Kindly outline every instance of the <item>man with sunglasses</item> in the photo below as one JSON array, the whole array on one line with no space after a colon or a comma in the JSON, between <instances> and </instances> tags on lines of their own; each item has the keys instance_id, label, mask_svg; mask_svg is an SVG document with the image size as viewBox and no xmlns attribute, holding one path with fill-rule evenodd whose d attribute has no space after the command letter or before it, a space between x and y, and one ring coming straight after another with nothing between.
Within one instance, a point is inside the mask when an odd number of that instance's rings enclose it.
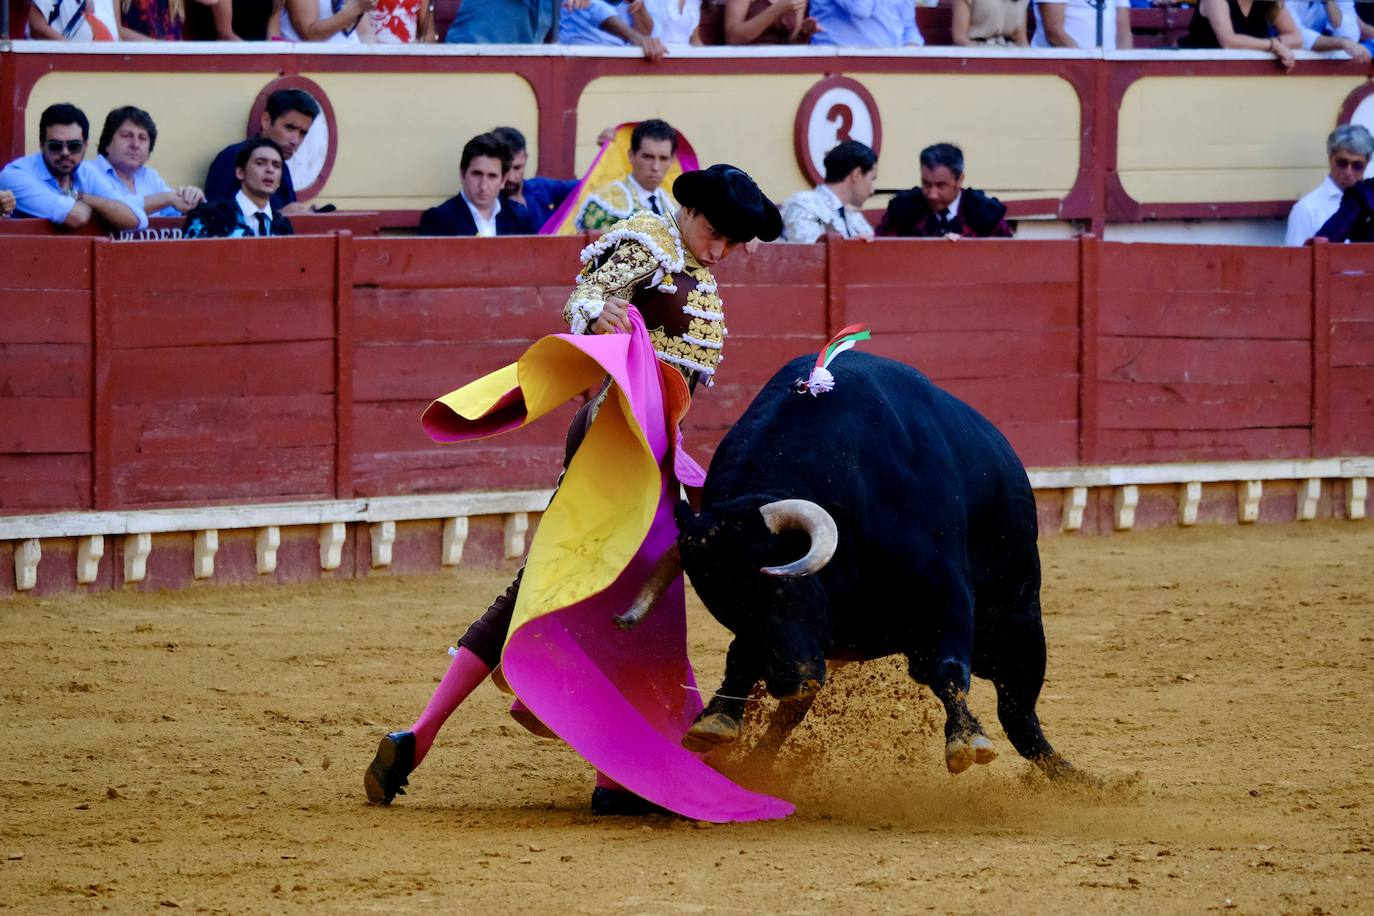
<instances>
[{"instance_id":1,"label":"man with sunglasses","mask_svg":"<svg viewBox=\"0 0 1374 916\"><path fill-rule=\"evenodd\" d=\"M39 119L41 152L10 162L0 173L0 187L14 193L17 203L16 217L46 218L58 227L79 228L95 220L112 230L142 229L148 225L144 211L124 202L119 188L92 164L83 161L89 135L89 120L80 109L68 103L59 103L46 108Z\"/></svg>"},{"instance_id":2,"label":"man with sunglasses","mask_svg":"<svg viewBox=\"0 0 1374 916\"><path fill-rule=\"evenodd\" d=\"M1301 246L1316 235L1341 206L1343 195L1362 180L1374 147L1374 136L1364 127L1347 123L1335 129L1327 139L1329 174L1318 187L1298 200L1290 212L1285 239L1286 246Z\"/></svg>"}]
</instances>

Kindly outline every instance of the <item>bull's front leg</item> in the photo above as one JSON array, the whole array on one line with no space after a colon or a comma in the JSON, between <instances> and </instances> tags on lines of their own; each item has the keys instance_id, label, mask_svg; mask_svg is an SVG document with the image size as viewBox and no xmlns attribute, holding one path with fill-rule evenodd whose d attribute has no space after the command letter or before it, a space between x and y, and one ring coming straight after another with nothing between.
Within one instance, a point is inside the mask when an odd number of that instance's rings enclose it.
<instances>
[{"instance_id":1,"label":"bull's front leg","mask_svg":"<svg viewBox=\"0 0 1374 916\"><path fill-rule=\"evenodd\" d=\"M698 716L682 740L683 747L701 754L739 739L742 731L742 720L749 695L760 678L756 668L747 660L747 655L737 638L731 644L727 652L725 676L715 695Z\"/></svg>"}]
</instances>

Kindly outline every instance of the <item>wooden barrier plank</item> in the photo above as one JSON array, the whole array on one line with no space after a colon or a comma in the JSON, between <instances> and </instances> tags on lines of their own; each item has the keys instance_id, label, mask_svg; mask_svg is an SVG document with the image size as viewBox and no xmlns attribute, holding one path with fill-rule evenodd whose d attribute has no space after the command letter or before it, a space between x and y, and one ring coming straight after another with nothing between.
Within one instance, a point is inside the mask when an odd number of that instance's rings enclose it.
<instances>
[{"instance_id":1,"label":"wooden barrier plank","mask_svg":"<svg viewBox=\"0 0 1374 916\"><path fill-rule=\"evenodd\" d=\"M938 279L948 282L955 278L971 286L989 283L1033 287L1038 284L1077 283L1077 256L1071 247L1058 240L963 240L956 242L942 240L878 239L872 242L842 243L839 248L850 283L910 287L915 280L923 283Z\"/></svg>"},{"instance_id":2,"label":"wooden barrier plank","mask_svg":"<svg viewBox=\"0 0 1374 916\"><path fill-rule=\"evenodd\" d=\"M421 427L420 418L430 399L369 402L355 401L353 412L354 448L356 453L435 451L442 453L455 452L471 447L470 443L439 444L431 440ZM581 403L571 403L550 413L532 425L508 433L496 441L563 448L569 423Z\"/></svg>"},{"instance_id":3,"label":"wooden barrier plank","mask_svg":"<svg viewBox=\"0 0 1374 916\"><path fill-rule=\"evenodd\" d=\"M1190 339L1099 336L1099 378L1104 381L1212 383L1216 384L1269 382L1278 384L1305 385L1310 383L1312 348L1307 340L1289 341L1221 339Z\"/></svg>"},{"instance_id":4,"label":"wooden barrier plank","mask_svg":"<svg viewBox=\"0 0 1374 916\"><path fill-rule=\"evenodd\" d=\"M1351 408L1343 406L1333 406L1331 410L1331 431L1332 453L1340 455L1368 455L1374 452L1374 430L1370 426L1371 407L1367 404Z\"/></svg>"},{"instance_id":5,"label":"wooden barrier plank","mask_svg":"<svg viewBox=\"0 0 1374 916\"><path fill-rule=\"evenodd\" d=\"M92 239L64 237L5 237L2 243L4 255L0 260L0 293L9 294L15 291L48 291L63 290L88 292L91 288L90 251Z\"/></svg>"},{"instance_id":6,"label":"wooden barrier plank","mask_svg":"<svg viewBox=\"0 0 1374 916\"><path fill-rule=\"evenodd\" d=\"M91 291L82 291L14 289L0 289L0 299L4 304L3 339L5 343L68 343L91 344Z\"/></svg>"},{"instance_id":7,"label":"wooden barrier plank","mask_svg":"<svg viewBox=\"0 0 1374 916\"><path fill-rule=\"evenodd\" d=\"M333 388L333 341L272 343L207 347L177 347L114 351L111 355L110 386L113 404L139 403L149 400L176 400L207 397L236 397L250 395L284 395L332 392Z\"/></svg>"},{"instance_id":8,"label":"wooden barrier plank","mask_svg":"<svg viewBox=\"0 0 1374 916\"><path fill-rule=\"evenodd\" d=\"M91 447L90 397L0 397L0 453L67 453L88 451Z\"/></svg>"},{"instance_id":9,"label":"wooden barrier plank","mask_svg":"<svg viewBox=\"0 0 1374 916\"><path fill-rule=\"evenodd\" d=\"M207 345L298 340L333 339L334 330L332 293L329 288L288 290L273 287L271 277L265 277L258 287L243 289L203 289L191 291L166 290L158 287L112 288L109 302L114 314L112 346L122 349L145 347Z\"/></svg>"},{"instance_id":10,"label":"wooden barrier plank","mask_svg":"<svg viewBox=\"0 0 1374 916\"><path fill-rule=\"evenodd\" d=\"M863 348L870 352L898 360L919 369L933 379L1026 377L1035 378L1051 375L1078 375L1078 335L1076 327L1030 333L1006 330L966 331L936 331L918 334L891 333L875 335Z\"/></svg>"},{"instance_id":11,"label":"wooden barrier plank","mask_svg":"<svg viewBox=\"0 0 1374 916\"><path fill-rule=\"evenodd\" d=\"M334 440L333 398L327 394L306 395L250 396L212 399L162 400L117 405L113 409L111 446L117 461L131 454L161 455L183 452L201 453L211 462L220 452L233 449L331 445Z\"/></svg>"},{"instance_id":12,"label":"wooden barrier plank","mask_svg":"<svg viewBox=\"0 0 1374 916\"><path fill-rule=\"evenodd\" d=\"M1374 317L1374 266L1367 245L1329 245L1328 268L1331 319L1335 321L1350 320L1367 320Z\"/></svg>"},{"instance_id":13,"label":"wooden barrier plank","mask_svg":"<svg viewBox=\"0 0 1374 916\"><path fill-rule=\"evenodd\" d=\"M505 443L474 443L459 449L396 453L384 452L356 452L353 470L355 491L360 496L401 495L466 491L478 489L542 489L551 487L558 478L564 453L564 446L536 446Z\"/></svg>"},{"instance_id":14,"label":"wooden barrier plank","mask_svg":"<svg viewBox=\"0 0 1374 916\"><path fill-rule=\"evenodd\" d=\"M1186 429L1130 430L1102 429L1099 434L1099 463L1141 463L1175 461L1210 461L1257 460L1307 457L1309 453L1309 430L1304 427L1228 429Z\"/></svg>"},{"instance_id":15,"label":"wooden barrier plank","mask_svg":"<svg viewBox=\"0 0 1374 916\"><path fill-rule=\"evenodd\" d=\"M384 238L355 240L354 284L358 286L385 286L392 289L409 288L506 287L514 280L531 285L567 284L569 289L580 267L579 254L586 243L579 237L509 237L487 239L465 238ZM512 265L519 265L519 277L512 277Z\"/></svg>"},{"instance_id":16,"label":"wooden barrier plank","mask_svg":"<svg viewBox=\"0 0 1374 916\"><path fill-rule=\"evenodd\" d=\"M561 313L571 285L563 287L514 286L506 287L388 289L354 287L355 331L358 344L445 341L469 343L486 340L520 341L527 344L545 335L567 332Z\"/></svg>"},{"instance_id":17,"label":"wooden barrier plank","mask_svg":"<svg viewBox=\"0 0 1374 916\"><path fill-rule=\"evenodd\" d=\"M1006 436L1024 465L1028 467L1045 466L1071 466L1077 463L1078 441L1079 433L1077 419L1073 417L1055 421L1040 421L1032 423L1006 421L994 424Z\"/></svg>"},{"instance_id":18,"label":"wooden barrier plank","mask_svg":"<svg viewBox=\"0 0 1374 916\"><path fill-rule=\"evenodd\" d=\"M1310 383L1298 385L1279 385L1266 383L1207 384L1183 382L1151 383L1102 381L1099 387L1099 420L1101 429L1134 429L1221 430L1247 428L1308 427L1310 423Z\"/></svg>"},{"instance_id":19,"label":"wooden barrier plank","mask_svg":"<svg viewBox=\"0 0 1374 916\"><path fill-rule=\"evenodd\" d=\"M887 333L919 333L962 330L975 331L995 329L1002 330L1039 331L1046 328L1076 328L1078 323L1077 284L1049 283L1026 287L1013 284L992 283L978 286L948 285L922 285L897 296L892 289L852 286L846 289L848 321L869 323L875 336Z\"/></svg>"},{"instance_id":20,"label":"wooden barrier plank","mask_svg":"<svg viewBox=\"0 0 1374 916\"><path fill-rule=\"evenodd\" d=\"M320 499L331 497L333 492L332 446L264 449L226 449L212 455L190 452L165 455L121 455L114 470L112 483L114 508L126 508L134 506L209 505L293 498Z\"/></svg>"},{"instance_id":21,"label":"wooden barrier plank","mask_svg":"<svg viewBox=\"0 0 1374 916\"><path fill-rule=\"evenodd\" d=\"M517 360L532 341L496 342L477 339L470 342L359 346L353 352L354 376L354 399L358 402L422 399L432 400Z\"/></svg>"},{"instance_id":22,"label":"wooden barrier plank","mask_svg":"<svg viewBox=\"0 0 1374 916\"><path fill-rule=\"evenodd\" d=\"M1374 315L1369 320L1332 322L1331 339L1331 365L1345 367L1374 366Z\"/></svg>"},{"instance_id":23,"label":"wooden barrier plank","mask_svg":"<svg viewBox=\"0 0 1374 916\"><path fill-rule=\"evenodd\" d=\"M30 514L52 510L91 509L91 462L89 454L0 454L0 512Z\"/></svg>"},{"instance_id":24,"label":"wooden barrier plank","mask_svg":"<svg viewBox=\"0 0 1374 916\"><path fill-rule=\"evenodd\" d=\"M1170 289L1165 286L1143 286L1131 289L1101 290L1099 333L1104 335L1214 338L1227 337L1246 339L1308 339L1310 335L1310 290L1279 291L1262 294L1244 290L1204 290Z\"/></svg>"},{"instance_id":25,"label":"wooden barrier plank","mask_svg":"<svg viewBox=\"0 0 1374 916\"><path fill-rule=\"evenodd\" d=\"M1103 242L1102 256L1112 269L1102 273L1102 291L1154 287L1196 290L1306 291L1310 286L1311 255L1307 249L1263 246L1215 246L1139 243Z\"/></svg>"},{"instance_id":26,"label":"wooden barrier plank","mask_svg":"<svg viewBox=\"0 0 1374 916\"><path fill-rule=\"evenodd\" d=\"M1047 422L1056 422L1077 417L1078 387L1076 375L1064 376L1052 376L1038 379L1014 378L954 379L941 382L942 387L967 402L995 424Z\"/></svg>"},{"instance_id":27,"label":"wooden barrier plank","mask_svg":"<svg viewBox=\"0 0 1374 916\"><path fill-rule=\"evenodd\" d=\"M734 290L754 286L770 287L795 285L813 287L822 292L826 284L826 250L823 244L801 245L779 243L762 245L754 252L738 251L714 271L722 294L728 298Z\"/></svg>"},{"instance_id":28,"label":"wooden barrier plank","mask_svg":"<svg viewBox=\"0 0 1374 916\"><path fill-rule=\"evenodd\" d=\"M824 287L785 285L773 287L763 286L726 287L722 284L721 289L727 330L726 353L730 353L734 342L746 336L789 338L811 341L818 347L828 340L825 323L825 292Z\"/></svg>"},{"instance_id":29,"label":"wooden barrier plank","mask_svg":"<svg viewBox=\"0 0 1374 916\"><path fill-rule=\"evenodd\" d=\"M86 344L46 344L0 343L0 397L76 397L89 398L91 393L91 347Z\"/></svg>"},{"instance_id":30,"label":"wooden barrier plank","mask_svg":"<svg viewBox=\"0 0 1374 916\"><path fill-rule=\"evenodd\" d=\"M281 237L269 239L258 238L152 241L116 245L99 280L115 290L145 291L167 302L178 296L241 290L270 290L279 293L332 290L335 240L331 237ZM167 270L169 264L177 264L177 270Z\"/></svg>"}]
</instances>

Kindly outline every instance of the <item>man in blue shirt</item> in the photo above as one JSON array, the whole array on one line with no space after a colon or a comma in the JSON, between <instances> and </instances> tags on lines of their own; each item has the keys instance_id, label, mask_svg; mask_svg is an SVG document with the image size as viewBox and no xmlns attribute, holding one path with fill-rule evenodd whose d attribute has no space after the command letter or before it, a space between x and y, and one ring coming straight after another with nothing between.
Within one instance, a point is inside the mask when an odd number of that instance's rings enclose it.
<instances>
[{"instance_id":1,"label":"man in blue shirt","mask_svg":"<svg viewBox=\"0 0 1374 916\"><path fill-rule=\"evenodd\" d=\"M819 28L811 40L812 45L870 48L893 48L905 46L921 46L925 44L915 22L915 8L912 0L811 0L808 14L815 20Z\"/></svg>"},{"instance_id":2,"label":"man in blue shirt","mask_svg":"<svg viewBox=\"0 0 1374 916\"><path fill-rule=\"evenodd\" d=\"M537 232L577 186L577 179L565 180L542 177L525 177L524 173L528 160L526 137L514 127L504 126L495 128L491 132L510 148L512 156L502 192L502 200L505 205L524 208L528 212L531 231Z\"/></svg>"},{"instance_id":3,"label":"man in blue shirt","mask_svg":"<svg viewBox=\"0 0 1374 916\"><path fill-rule=\"evenodd\" d=\"M119 189L92 164L83 162L89 131L89 121L80 109L68 103L59 103L46 108L39 119L41 152L10 162L0 173L0 187L14 193L17 206L15 216L47 219L55 225L78 229L96 219L112 230L128 230L146 228L147 218L143 211L125 203Z\"/></svg>"},{"instance_id":4,"label":"man in blue shirt","mask_svg":"<svg viewBox=\"0 0 1374 916\"><path fill-rule=\"evenodd\" d=\"M302 144L320 110L319 103L305 91L298 89L283 89L271 94L261 118L259 136L273 140L287 162ZM218 154L210 166L205 183L205 195L210 200L234 198L240 189L235 163L238 155L249 141L229 145ZM305 204L297 204L289 166L282 171L280 184L271 196L272 210L288 217L309 211Z\"/></svg>"},{"instance_id":5,"label":"man in blue shirt","mask_svg":"<svg viewBox=\"0 0 1374 916\"><path fill-rule=\"evenodd\" d=\"M205 199L204 191L191 185L174 189L147 163L157 139L157 128L148 112L131 106L113 109L107 116L98 143L98 155L95 162L101 173L119 187L126 202L152 216L174 217L187 213Z\"/></svg>"},{"instance_id":6,"label":"man in blue shirt","mask_svg":"<svg viewBox=\"0 0 1374 916\"><path fill-rule=\"evenodd\" d=\"M561 18L558 39L561 44L618 47L632 46L640 48L645 58L654 62L661 60L666 50L661 40L639 32L626 21L616 3L605 0L591 0L585 8L567 10Z\"/></svg>"}]
</instances>

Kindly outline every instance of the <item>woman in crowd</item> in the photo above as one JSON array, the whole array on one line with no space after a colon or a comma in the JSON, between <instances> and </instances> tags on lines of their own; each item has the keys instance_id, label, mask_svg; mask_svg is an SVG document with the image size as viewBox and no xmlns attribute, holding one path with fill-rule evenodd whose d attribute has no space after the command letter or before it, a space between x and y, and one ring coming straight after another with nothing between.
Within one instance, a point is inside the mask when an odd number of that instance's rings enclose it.
<instances>
[{"instance_id":1,"label":"woman in crowd","mask_svg":"<svg viewBox=\"0 0 1374 916\"><path fill-rule=\"evenodd\" d=\"M668 47L679 46L698 45L702 44L699 32L702 0L643 0L644 11L651 20L651 28L656 24L658 31L656 36Z\"/></svg>"},{"instance_id":2,"label":"woman in crowd","mask_svg":"<svg viewBox=\"0 0 1374 916\"><path fill-rule=\"evenodd\" d=\"M183 27L186 17L186 0L122 0L120 34L122 40L144 41L149 40L181 41L183 37ZM219 0L193 0L207 7L214 7Z\"/></svg>"},{"instance_id":3,"label":"woman in crowd","mask_svg":"<svg viewBox=\"0 0 1374 916\"><path fill-rule=\"evenodd\" d=\"M377 0L286 0L285 7L286 14L281 21L282 38L296 42L328 42L353 44L374 43L376 39L370 16L379 4Z\"/></svg>"},{"instance_id":4,"label":"woman in crowd","mask_svg":"<svg viewBox=\"0 0 1374 916\"><path fill-rule=\"evenodd\" d=\"M724 19L725 40L727 44L808 44L817 30L817 22L806 15L809 0L726 0Z\"/></svg>"},{"instance_id":5,"label":"woman in crowd","mask_svg":"<svg viewBox=\"0 0 1374 916\"><path fill-rule=\"evenodd\" d=\"M1295 61L1294 50L1303 46L1303 40L1296 22L1281 0L1202 0L1191 21L1189 31L1179 42L1179 47L1186 49L1223 49L1269 51L1285 71L1292 71Z\"/></svg>"},{"instance_id":6,"label":"woman in crowd","mask_svg":"<svg viewBox=\"0 0 1374 916\"><path fill-rule=\"evenodd\" d=\"M1027 32L1027 9L1029 0L954 0L952 8L952 44L959 46L1007 46L1027 47L1029 43Z\"/></svg>"}]
</instances>

